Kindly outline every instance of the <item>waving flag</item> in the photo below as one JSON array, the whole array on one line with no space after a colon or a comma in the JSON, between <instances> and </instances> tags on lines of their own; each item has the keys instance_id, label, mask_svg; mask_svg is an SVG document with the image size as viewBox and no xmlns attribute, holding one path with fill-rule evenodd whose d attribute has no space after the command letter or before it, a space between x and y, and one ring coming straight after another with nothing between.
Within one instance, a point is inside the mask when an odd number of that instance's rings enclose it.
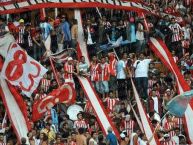
<instances>
[{"instance_id":1,"label":"waving flag","mask_svg":"<svg viewBox=\"0 0 193 145\"><path fill-rule=\"evenodd\" d=\"M144 132L148 140L153 136L153 137L150 143L148 144L151 145L159 145L160 143L156 135L157 134L153 134L152 125L150 123L149 119L146 114L145 110L144 110L140 100L139 95L134 84L132 78L131 80L132 86L134 93L135 100L136 100L139 113L141 120L143 126Z\"/></svg>"},{"instance_id":2,"label":"waving flag","mask_svg":"<svg viewBox=\"0 0 193 145\"><path fill-rule=\"evenodd\" d=\"M34 102L33 107L32 116L32 120L35 121L39 120L40 119L44 116L46 112L50 110L52 107L58 103L73 103L75 102L76 92L74 88L72 83L65 83L59 88L54 90L47 96Z\"/></svg>"},{"instance_id":3,"label":"waving flag","mask_svg":"<svg viewBox=\"0 0 193 145\"><path fill-rule=\"evenodd\" d=\"M10 82L12 85L17 86L21 89L23 93L29 97L30 97L33 92L38 86L40 81L43 76L47 71L40 63L34 60L34 59L27 55L27 53L22 49L20 47L17 43L12 43L10 47L7 55L2 69L1 76Z\"/></svg>"},{"instance_id":4,"label":"waving flag","mask_svg":"<svg viewBox=\"0 0 193 145\"><path fill-rule=\"evenodd\" d=\"M184 79L182 74L181 74L179 69L174 61L172 56L164 42L161 40L156 39L151 37L150 40L149 45L150 47L154 52L161 60L164 64L174 75L175 76L178 88L179 94L182 94L187 91L190 91L190 89L187 83ZM186 134L188 137L190 143L193 143L193 124L192 126L193 118L193 103L189 103L185 112L185 128Z\"/></svg>"},{"instance_id":5,"label":"waving flag","mask_svg":"<svg viewBox=\"0 0 193 145\"><path fill-rule=\"evenodd\" d=\"M168 111L172 114L178 117L183 117L184 114L187 108L190 101L193 97L193 90L189 91L188 91L175 97L171 100L170 101L167 105L167 107L166 105Z\"/></svg>"}]
</instances>

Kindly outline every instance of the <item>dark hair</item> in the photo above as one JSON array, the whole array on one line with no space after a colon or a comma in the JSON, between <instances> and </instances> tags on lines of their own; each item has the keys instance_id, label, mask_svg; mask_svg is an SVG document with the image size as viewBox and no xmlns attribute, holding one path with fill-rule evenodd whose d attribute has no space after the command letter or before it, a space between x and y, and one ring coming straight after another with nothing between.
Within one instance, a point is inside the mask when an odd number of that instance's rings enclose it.
<instances>
[{"instance_id":1,"label":"dark hair","mask_svg":"<svg viewBox=\"0 0 193 145\"><path fill-rule=\"evenodd\" d=\"M94 133L97 133L94 131L91 132L91 137L93 137Z\"/></svg>"},{"instance_id":2,"label":"dark hair","mask_svg":"<svg viewBox=\"0 0 193 145\"><path fill-rule=\"evenodd\" d=\"M81 135L82 134L84 133L84 128L79 128L78 131Z\"/></svg>"},{"instance_id":3,"label":"dark hair","mask_svg":"<svg viewBox=\"0 0 193 145\"><path fill-rule=\"evenodd\" d=\"M78 23L77 19L73 19L72 22L74 24L78 24Z\"/></svg>"}]
</instances>

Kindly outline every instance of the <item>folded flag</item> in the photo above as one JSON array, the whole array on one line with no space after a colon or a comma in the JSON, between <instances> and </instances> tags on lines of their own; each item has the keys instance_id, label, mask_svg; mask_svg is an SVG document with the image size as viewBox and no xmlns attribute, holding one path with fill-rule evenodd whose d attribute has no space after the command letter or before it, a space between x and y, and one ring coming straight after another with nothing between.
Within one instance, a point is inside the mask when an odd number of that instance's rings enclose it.
<instances>
[{"instance_id":1,"label":"folded flag","mask_svg":"<svg viewBox=\"0 0 193 145\"><path fill-rule=\"evenodd\" d=\"M178 95L168 102L167 106L166 107L169 112L174 115L178 117L182 117L184 114L186 110L190 100L193 98L193 90L189 91L188 91L182 94Z\"/></svg>"}]
</instances>

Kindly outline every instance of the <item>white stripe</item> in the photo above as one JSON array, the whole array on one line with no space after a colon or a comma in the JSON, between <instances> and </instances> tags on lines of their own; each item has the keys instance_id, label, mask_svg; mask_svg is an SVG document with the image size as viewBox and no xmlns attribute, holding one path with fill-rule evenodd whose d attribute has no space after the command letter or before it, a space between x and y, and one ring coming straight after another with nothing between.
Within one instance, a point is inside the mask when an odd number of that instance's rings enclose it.
<instances>
[{"instance_id":1,"label":"white stripe","mask_svg":"<svg viewBox=\"0 0 193 145\"><path fill-rule=\"evenodd\" d=\"M17 133L19 136L19 138L23 137L27 138L27 135L28 131L25 119L16 101L14 97L10 91L5 80L1 77L0 80L1 85L3 93L4 93L5 97L4 97L8 108L9 110L10 115L12 122L12 123L17 131Z\"/></svg>"},{"instance_id":2,"label":"white stripe","mask_svg":"<svg viewBox=\"0 0 193 145\"><path fill-rule=\"evenodd\" d=\"M101 122L103 127L105 129L106 135L107 133L107 129L111 126L108 120L106 115L103 111L101 106L97 99L97 97L94 92L87 79L82 77L78 77L78 78L80 82L84 87L84 89L82 90L86 91L88 98L90 101L97 115Z\"/></svg>"},{"instance_id":3,"label":"white stripe","mask_svg":"<svg viewBox=\"0 0 193 145\"><path fill-rule=\"evenodd\" d=\"M139 97L138 93L132 79L131 80L132 85L134 93L134 94L137 104L141 120L143 125L144 131L146 135L146 136L148 139L149 140L153 135L153 133L150 127L150 125L147 119L148 119L146 115L145 116L145 112L143 108L140 100ZM153 137L153 138L149 144L151 145L155 145L157 144L155 138Z\"/></svg>"},{"instance_id":4,"label":"white stripe","mask_svg":"<svg viewBox=\"0 0 193 145\"><path fill-rule=\"evenodd\" d=\"M29 6L28 2L20 2L22 3L18 3L19 7L24 7Z\"/></svg>"},{"instance_id":5,"label":"white stripe","mask_svg":"<svg viewBox=\"0 0 193 145\"><path fill-rule=\"evenodd\" d=\"M170 66L172 70L172 71L174 74L176 78L179 88L180 94L182 94L184 92L179 82L178 77L176 73L173 68L173 66L172 66L166 53L162 47L156 39L151 37L150 40L161 54Z\"/></svg>"},{"instance_id":6,"label":"white stripe","mask_svg":"<svg viewBox=\"0 0 193 145\"><path fill-rule=\"evenodd\" d=\"M15 6L12 4L7 5L3 6L6 7L4 8L8 10L11 9L15 9Z\"/></svg>"},{"instance_id":7,"label":"white stripe","mask_svg":"<svg viewBox=\"0 0 193 145\"><path fill-rule=\"evenodd\" d=\"M75 15L75 19L77 19L78 23L78 41L82 55L85 57L85 60L88 65L90 65L90 60L89 62L88 54L85 41L84 40L84 35L83 28L81 20L81 14L80 10L76 10L74 11Z\"/></svg>"}]
</instances>

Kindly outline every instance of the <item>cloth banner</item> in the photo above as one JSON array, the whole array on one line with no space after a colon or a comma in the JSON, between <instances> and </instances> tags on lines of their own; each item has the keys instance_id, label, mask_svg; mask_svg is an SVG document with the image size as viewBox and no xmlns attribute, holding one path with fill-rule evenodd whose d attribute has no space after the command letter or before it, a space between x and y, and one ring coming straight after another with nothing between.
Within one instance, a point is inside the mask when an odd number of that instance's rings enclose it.
<instances>
[{"instance_id":1,"label":"cloth banner","mask_svg":"<svg viewBox=\"0 0 193 145\"><path fill-rule=\"evenodd\" d=\"M164 64L174 75L176 79L178 89L178 93L181 94L186 93L184 92L190 91L190 89L186 81L185 81L183 76L177 66L173 59L173 58L167 47L163 41L161 40L156 39L152 37L150 39L149 45L150 47L154 52L161 60ZM193 103L189 103L185 112L185 127L186 135L188 136L189 142L189 143L193 143L193 124L192 126L193 118L193 113L192 106L193 108Z\"/></svg>"},{"instance_id":2,"label":"cloth banner","mask_svg":"<svg viewBox=\"0 0 193 145\"><path fill-rule=\"evenodd\" d=\"M0 78L0 85L1 85L0 89L0 93L4 104L7 111L8 111L8 115L11 122L14 130L16 134L18 140L20 140L22 136L23 137L27 138L27 134L29 130L28 131L27 123L28 125L27 121L24 116L21 109L20 108L17 101L15 99L14 94L12 94L8 86L6 81L1 76Z\"/></svg>"},{"instance_id":3,"label":"cloth banner","mask_svg":"<svg viewBox=\"0 0 193 145\"><path fill-rule=\"evenodd\" d=\"M77 48L78 52L77 50L79 58L80 56L80 55L85 57L85 60L88 65L90 64L90 60L89 59L87 50L86 43L84 40L84 34L82 22L81 19L82 21L81 17L81 13L80 10L76 10L74 11L75 19L77 19L78 23L78 41L77 39L78 43L77 45L78 49Z\"/></svg>"},{"instance_id":4,"label":"cloth banner","mask_svg":"<svg viewBox=\"0 0 193 145\"><path fill-rule=\"evenodd\" d=\"M150 141L149 145L160 145L160 143L156 135L157 134L153 134L152 125L150 123L149 119L146 114L147 114L144 109L141 103L138 92L137 91L132 79L131 80L132 86L134 93L135 100L136 100L139 113L141 120L143 126L144 132L148 140L151 138L152 138L151 143ZM153 135L153 139L152 137Z\"/></svg>"},{"instance_id":5,"label":"cloth banner","mask_svg":"<svg viewBox=\"0 0 193 145\"><path fill-rule=\"evenodd\" d=\"M38 86L40 81L43 76L47 71L47 69L45 68L38 62L29 56L27 54L24 50L20 48L20 46L16 43L12 43L9 50L7 55L2 69L1 76L10 82L12 85L17 86L19 87L26 96L30 97L33 92Z\"/></svg>"},{"instance_id":6,"label":"cloth banner","mask_svg":"<svg viewBox=\"0 0 193 145\"><path fill-rule=\"evenodd\" d=\"M55 105L58 103L75 103L76 93L75 89L74 88L72 83L65 83L59 88L54 90L47 96L46 97L35 101L33 105L32 112L32 120L35 121L36 121L42 118L45 114L48 111Z\"/></svg>"},{"instance_id":7,"label":"cloth banner","mask_svg":"<svg viewBox=\"0 0 193 145\"><path fill-rule=\"evenodd\" d=\"M112 127L113 131L118 138L120 137L119 133L115 126L109 117L102 103L103 102L99 100L101 99L97 96L97 94L92 86L92 85L89 79L87 78L82 77L78 77L78 79L80 83L83 90L92 106L97 117L97 119L101 127L104 134L106 135L108 134L107 129L110 127Z\"/></svg>"}]
</instances>

